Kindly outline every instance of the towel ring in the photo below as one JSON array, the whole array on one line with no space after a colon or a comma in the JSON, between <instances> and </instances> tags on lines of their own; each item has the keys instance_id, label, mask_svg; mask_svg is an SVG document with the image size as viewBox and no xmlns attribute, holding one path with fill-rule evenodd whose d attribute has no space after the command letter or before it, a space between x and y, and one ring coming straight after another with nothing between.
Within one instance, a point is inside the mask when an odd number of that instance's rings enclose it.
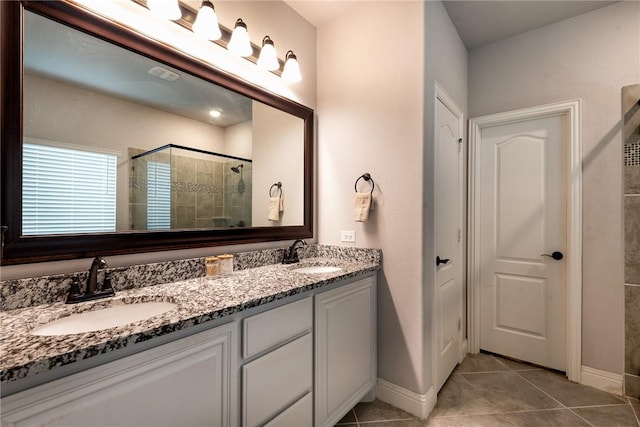
<instances>
[{"instance_id":1,"label":"towel ring","mask_svg":"<svg viewBox=\"0 0 640 427\"><path fill-rule=\"evenodd\" d=\"M359 177L355 182L354 186L356 194L358 192L357 187L357 185L360 180L360 179L364 179L366 182L370 182L371 186L371 194L373 193L375 186L375 184L369 173L365 173Z\"/></svg>"},{"instance_id":2,"label":"towel ring","mask_svg":"<svg viewBox=\"0 0 640 427\"><path fill-rule=\"evenodd\" d=\"M282 183L280 182L276 182L278 183L275 183L270 187L269 194L270 197L273 197L272 192L274 187L278 187L276 188L280 191L280 195L282 195Z\"/></svg>"}]
</instances>

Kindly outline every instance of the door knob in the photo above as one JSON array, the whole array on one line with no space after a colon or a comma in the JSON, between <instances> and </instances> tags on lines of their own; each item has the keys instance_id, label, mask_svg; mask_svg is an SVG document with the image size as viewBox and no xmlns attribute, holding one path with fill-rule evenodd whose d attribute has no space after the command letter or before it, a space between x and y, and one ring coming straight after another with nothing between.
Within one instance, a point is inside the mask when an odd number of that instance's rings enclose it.
<instances>
[{"instance_id":1,"label":"door knob","mask_svg":"<svg viewBox=\"0 0 640 427\"><path fill-rule=\"evenodd\" d=\"M436 266L439 266L441 264L447 264L450 260L451 259L443 258L441 259L438 255L436 258Z\"/></svg>"},{"instance_id":2,"label":"door knob","mask_svg":"<svg viewBox=\"0 0 640 427\"><path fill-rule=\"evenodd\" d=\"M552 258L555 260L562 260L564 256L562 252L556 251L555 251L551 254L541 254L541 256L547 256Z\"/></svg>"}]
</instances>

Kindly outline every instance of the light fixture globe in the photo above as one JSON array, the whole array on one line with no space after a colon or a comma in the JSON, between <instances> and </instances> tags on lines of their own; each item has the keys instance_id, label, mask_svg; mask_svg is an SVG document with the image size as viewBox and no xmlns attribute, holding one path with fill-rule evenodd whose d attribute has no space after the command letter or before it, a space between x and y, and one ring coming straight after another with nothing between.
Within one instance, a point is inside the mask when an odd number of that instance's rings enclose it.
<instances>
[{"instance_id":1,"label":"light fixture globe","mask_svg":"<svg viewBox=\"0 0 640 427\"><path fill-rule=\"evenodd\" d=\"M251 45L250 40L248 33L247 26L242 19L238 18L237 20L228 45L228 50L234 54L238 56L245 57L253 55L253 49Z\"/></svg>"},{"instance_id":2,"label":"light fixture globe","mask_svg":"<svg viewBox=\"0 0 640 427\"><path fill-rule=\"evenodd\" d=\"M290 49L285 56L285 63L283 71L281 76L285 81L292 82L298 82L302 80L298 61L296 55Z\"/></svg>"},{"instance_id":3,"label":"light fixture globe","mask_svg":"<svg viewBox=\"0 0 640 427\"><path fill-rule=\"evenodd\" d=\"M147 6L151 12L160 17L171 20L177 20L181 18L182 14L177 0L147 0Z\"/></svg>"},{"instance_id":4,"label":"light fixture globe","mask_svg":"<svg viewBox=\"0 0 640 427\"><path fill-rule=\"evenodd\" d=\"M273 71L278 70L280 65L277 56L273 41L272 41L268 35L263 38L262 47L258 60L257 65L261 68L269 71Z\"/></svg>"},{"instance_id":5,"label":"light fixture globe","mask_svg":"<svg viewBox=\"0 0 640 427\"><path fill-rule=\"evenodd\" d=\"M198 12L192 28L194 33L208 40L218 40L222 35L219 25L218 19L212 3L208 0L204 0L199 11Z\"/></svg>"}]
</instances>

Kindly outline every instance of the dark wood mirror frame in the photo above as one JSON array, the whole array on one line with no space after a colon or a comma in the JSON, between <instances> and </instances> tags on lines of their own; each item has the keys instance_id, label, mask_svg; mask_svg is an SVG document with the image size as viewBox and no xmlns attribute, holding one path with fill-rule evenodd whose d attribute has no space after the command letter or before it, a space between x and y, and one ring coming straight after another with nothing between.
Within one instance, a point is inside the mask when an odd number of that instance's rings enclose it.
<instances>
[{"instance_id":1,"label":"dark wood mirror frame","mask_svg":"<svg viewBox=\"0 0 640 427\"><path fill-rule=\"evenodd\" d=\"M169 47L68 3L60 1L0 1L2 10L1 35L2 44L1 69L1 157L0 161L1 195L0 221L4 231L1 264L7 265L121 254L249 243L313 237L313 110L216 69ZM22 236L22 151L23 129L22 116L22 34L23 10L31 11L189 73L303 119L304 123L304 224L300 226L237 228L209 230L201 229L138 232L130 231L107 233L43 236Z\"/></svg>"}]
</instances>

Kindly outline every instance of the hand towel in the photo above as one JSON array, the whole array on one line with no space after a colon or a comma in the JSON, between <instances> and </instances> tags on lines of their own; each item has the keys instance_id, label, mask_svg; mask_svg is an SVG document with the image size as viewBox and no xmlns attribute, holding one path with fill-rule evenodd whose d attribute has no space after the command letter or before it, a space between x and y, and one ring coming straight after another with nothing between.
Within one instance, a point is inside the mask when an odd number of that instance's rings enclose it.
<instances>
[{"instance_id":1,"label":"hand towel","mask_svg":"<svg viewBox=\"0 0 640 427\"><path fill-rule=\"evenodd\" d=\"M270 197L268 211L268 220L271 221L279 221L280 219L281 203L281 197Z\"/></svg>"},{"instance_id":2,"label":"hand towel","mask_svg":"<svg viewBox=\"0 0 640 427\"><path fill-rule=\"evenodd\" d=\"M371 193L364 193L356 192L355 196L354 217L354 221L359 222L365 222L368 218L370 208L372 199Z\"/></svg>"}]
</instances>

